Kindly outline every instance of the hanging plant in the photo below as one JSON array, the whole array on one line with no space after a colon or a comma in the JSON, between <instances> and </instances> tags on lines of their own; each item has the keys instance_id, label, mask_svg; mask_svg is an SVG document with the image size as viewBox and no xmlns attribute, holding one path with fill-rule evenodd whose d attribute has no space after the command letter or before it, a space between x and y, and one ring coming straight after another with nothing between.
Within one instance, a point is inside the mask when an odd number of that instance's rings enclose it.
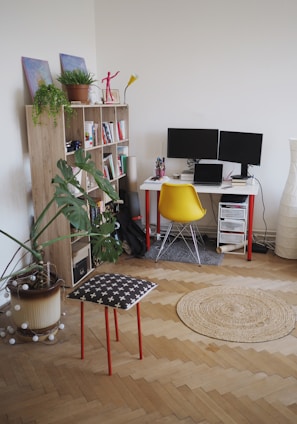
<instances>
[{"instance_id":1,"label":"hanging plant","mask_svg":"<svg viewBox=\"0 0 297 424\"><path fill-rule=\"evenodd\" d=\"M53 118L54 124L56 127L57 123L57 116L60 111L62 106L64 106L64 110L69 118L73 113L73 109L71 108L71 104L65 95L64 91L52 84L47 85L42 83L36 92L34 97L32 115L33 121L35 125L40 124L40 115L45 111L47 112L48 116Z\"/></svg>"}]
</instances>

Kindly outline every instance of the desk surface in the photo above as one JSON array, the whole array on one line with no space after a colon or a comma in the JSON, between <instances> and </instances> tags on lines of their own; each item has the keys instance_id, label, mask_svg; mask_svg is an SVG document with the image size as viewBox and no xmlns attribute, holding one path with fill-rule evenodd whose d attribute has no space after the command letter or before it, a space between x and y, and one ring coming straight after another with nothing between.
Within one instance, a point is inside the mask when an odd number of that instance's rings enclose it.
<instances>
[{"instance_id":1,"label":"desk surface","mask_svg":"<svg viewBox=\"0 0 297 424\"><path fill-rule=\"evenodd\" d=\"M226 194L251 195L257 195L258 193L259 187L258 183L254 180L254 184L249 183L248 181L246 185L231 186L231 182L223 182L220 186L204 185L193 185L198 193L203 193ZM180 184L190 183L186 181L182 181L179 179L173 179L169 178L163 181L152 182L146 179L143 184L140 185L140 190L160 191L161 185L165 182Z\"/></svg>"}]
</instances>

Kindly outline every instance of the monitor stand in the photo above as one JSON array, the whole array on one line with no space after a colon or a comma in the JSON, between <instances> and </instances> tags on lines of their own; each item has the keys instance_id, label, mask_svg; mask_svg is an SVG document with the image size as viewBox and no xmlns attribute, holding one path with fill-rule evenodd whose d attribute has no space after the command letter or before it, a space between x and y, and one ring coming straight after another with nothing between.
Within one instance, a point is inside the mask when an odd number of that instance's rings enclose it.
<instances>
[{"instance_id":1,"label":"monitor stand","mask_svg":"<svg viewBox=\"0 0 297 424\"><path fill-rule=\"evenodd\" d=\"M231 178L234 179L242 180L246 180L250 177L242 175L238 174L239 175L232 175Z\"/></svg>"},{"instance_id":2,"label":"monitor stand","mask_svg":"<svg viewBox=\"0 0 297 424\"><path fill-rule=\"evenodd\" d=\"M248 164L241 163L241 174L239 175L232 175L231 178L234 179L243 180L247 180L249 178L248 173Z\"/></svg>"}]
</instances>

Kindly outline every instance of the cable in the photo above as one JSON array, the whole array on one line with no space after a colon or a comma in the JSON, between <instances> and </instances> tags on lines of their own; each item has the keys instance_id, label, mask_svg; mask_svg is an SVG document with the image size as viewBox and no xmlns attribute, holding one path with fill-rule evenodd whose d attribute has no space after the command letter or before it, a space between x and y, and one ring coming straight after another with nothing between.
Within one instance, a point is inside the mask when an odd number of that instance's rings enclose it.
<instances>
[{"instance_id":1,"label":"cable","mask_svg":"<svg viewBox=\"0 0 297 424\"><path fill-rule=\"evenodd\" d=\"M264 233L264 237L263 241L260 241L255 239L255 243L262 245L266 247L271 250L274 250L274 243L270 242L267 241L267 234L268 228L267 230L267 225L265 217L265 210L266 212L264 197L263 188L259 179L255 177L249 173L249 177L251 177L255 179L258 183L259 185L262 203L263 209L262 213L262 217L265 229Z\"/></svg>"}]
</instances>

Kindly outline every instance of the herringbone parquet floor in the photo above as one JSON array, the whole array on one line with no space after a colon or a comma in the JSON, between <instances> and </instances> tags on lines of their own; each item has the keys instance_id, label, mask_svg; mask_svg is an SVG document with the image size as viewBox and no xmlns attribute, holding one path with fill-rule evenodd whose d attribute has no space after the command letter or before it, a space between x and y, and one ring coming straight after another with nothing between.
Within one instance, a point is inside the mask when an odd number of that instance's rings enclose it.
<instances>
[{"instance_id":1,"label":"herringbone parquet floor","mask_svg":"<svg viewBox=\"0 0 297 424\"><path fill-rule=\"evenodd\" d=\"M240 255L226 255L221 266L201 266L164 262L157 263L123 256L116 265L106 264L98 268L97 272L118 272L144 278L158 283L158 288L148 295L141 303L144 358L141 362L138 358L137 331L135 309L119 314L120 342L115 342L112 333L113 377L108 377L105 343L105 334L103 310L92 304L85 304L86 340L85 360L80 360L79 303L68 300L63 303L65 329L59 332L56 343L49 345L44 343L30 344L19 343L13 346L4 341L0 342L0 423L52 424L81 423L87 424L154 423L269 424L297 423L297 330L279 340L264 343L248 344L230 343L208 338L193 332L181 323L176 314L176 303L182 295L190 291L214 285L239 285L245 287L260 288L280 297L292 305L297 305L297 262L281 259L269 253L265 255L254 254L253 261L248 262Z\"/></svg>"}]
</instances>

